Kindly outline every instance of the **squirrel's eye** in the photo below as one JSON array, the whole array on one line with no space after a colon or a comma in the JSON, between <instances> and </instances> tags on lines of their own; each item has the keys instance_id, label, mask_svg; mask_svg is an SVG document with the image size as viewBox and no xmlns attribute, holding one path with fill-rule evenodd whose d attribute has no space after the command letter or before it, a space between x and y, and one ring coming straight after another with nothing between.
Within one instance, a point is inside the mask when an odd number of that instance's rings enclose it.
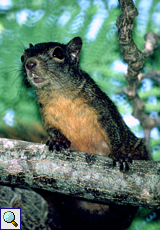
<instances>
[{"instance_id":1,"label":"squirrel's eye","mask_svg":"<svg viewBox=\"0 0 160 230\"><path fill-rule=\"evenodd\" d=\"M56 48L55 49L53 52L52 56L57 58L61 60L65 57L64 56L63 52L61 48L58 47Z\"/></svg>"},{"instance_id":2,"label":"squirrel's eye","mask_svg":"<svg viewBox=\"0 0 160 230\"><path fill-rule=\"evenodd\" d=\"M24 62L24 55L22 55L21 58L21 62Z\"/></svg>"}]
</instances>

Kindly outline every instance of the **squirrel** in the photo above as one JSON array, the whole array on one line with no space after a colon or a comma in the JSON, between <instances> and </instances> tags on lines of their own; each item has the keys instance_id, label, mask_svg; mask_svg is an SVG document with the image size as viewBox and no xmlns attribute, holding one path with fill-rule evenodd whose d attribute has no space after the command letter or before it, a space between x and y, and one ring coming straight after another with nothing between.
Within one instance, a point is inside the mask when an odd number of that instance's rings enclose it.
<instances>
[{"instance_id":1,"label":"squirrel","mask_svg":"<svg viewBox=\"0 0 160 230\"><path fill-rule=\"evenodd\" d=\"M120 170L123 170L123 164L125 161L125 167L127 171L133 159L148 159L148 152L142 139L138 138L132 133L123 120L116 106L111 100L98 86L90 76L79 67L79 59L82 46L82 39L79 37L75 37L66 44L61 44L57 42L40 43L35 45L30 44L28 49L26 49L21 57L22 65L22 69L24 76L35 89L42 119L49 138L47 142L50 151L56 150L60 151L64 148L69 148L75 150L112 157L114 166L118 160L120 163ZM60 225L59 229L100 229L117 229L119 230L128 225L132 220L137 207L130 208L117 205L98 204L76 199L73 200L68 197L63 198L60 194L49 194L45 192L47 194L42 194L52 205L54 211L59 217L54 216L54 224L61 217ZM68 227L66 223L73 225ZM80 214L80 210L85 212Z\"/></svg>"},{"instance_id":2,"label":"squirrel","mask_svg":"<svg viewBox=\"0 0 160 230\"><path fill-rule=\"evenodd\" d=\"M132 159L148 159L148 152L142 139L136 137L130 130L123 120L116 106L111 100L98 86L90 76L79 67L79 58L82 45L82 39L79 37L75 37L65 45L56 42L40 43L33 46L31 43L29 48L25 50L21 58L23 65L23 71L30 84L35 88L40 108L40 111L45 128L49 136L47 143L51 152L55 148L60 151L63 148L69 148L75 150L112 157L114 166L118 160L120 163L120 169L123 170L123 162L125 162L126 170L129 169L129 162L132 162Z\"/></svg>"}]
</instances>

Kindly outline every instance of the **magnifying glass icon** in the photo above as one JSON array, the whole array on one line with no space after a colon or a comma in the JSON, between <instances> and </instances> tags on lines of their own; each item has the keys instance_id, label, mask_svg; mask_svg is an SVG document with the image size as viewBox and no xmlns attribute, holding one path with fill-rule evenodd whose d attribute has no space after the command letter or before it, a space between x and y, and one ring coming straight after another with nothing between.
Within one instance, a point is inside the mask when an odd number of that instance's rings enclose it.
<instances>
[{"instance_id":1,"label":"magnifying glass icon","mask_svg":"<svg viewBox=\"0 0 160 230\"><path fill-rule=\"evenodd\" d=\"M15 221L15 216L13 212L9 211L8 211L4 213L3 217L4 221L8 223L12 223L16 228L18 225Z\"/></svg>"}]
</instances>

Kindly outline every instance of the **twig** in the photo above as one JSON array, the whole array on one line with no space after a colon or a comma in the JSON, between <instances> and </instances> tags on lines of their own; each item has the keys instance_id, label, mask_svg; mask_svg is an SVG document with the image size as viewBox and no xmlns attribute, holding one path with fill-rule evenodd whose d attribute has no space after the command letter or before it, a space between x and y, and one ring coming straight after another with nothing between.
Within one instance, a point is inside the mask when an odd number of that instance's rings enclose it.
<instances>
[{"instance_id":1,"label":"twig","mask_svg":"<svg viewBox=\"0 0 160 230\"><path fill-rule=\"evenodd\" d=\"M149 79L153 80L159 84L160 84L160 71L150 70L148 72L144 73L140 73L138 76L139 81L142 81L144 79Z\"/></svg>"}]
</instances>

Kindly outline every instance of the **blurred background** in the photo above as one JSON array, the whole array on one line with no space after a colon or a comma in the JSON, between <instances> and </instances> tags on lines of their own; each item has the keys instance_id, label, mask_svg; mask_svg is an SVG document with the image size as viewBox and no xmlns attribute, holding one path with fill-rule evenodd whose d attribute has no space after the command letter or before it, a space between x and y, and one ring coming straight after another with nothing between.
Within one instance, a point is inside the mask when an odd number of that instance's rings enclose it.
<instances>
[{"instance_id":1,"label":"blurred background","mask_svg":"<svg viewBox=\"0 0 160 230\"><path fill-rule=\"evenodd\" d=\"M53 0L0 0L0 137L4 137L37 142L46 142L46 134L43 128L36 100L36 96L34 91L31 87L27 87L24 81L21 65L21 56L25 49L29 47L29 43L36 44L36 43L54 41L62 43L66 43L75 36L81 36L83 40L83 45L80 63L81 68L90 74L104 92L106 92L116 104L126 123L138 137L143 137L143 131L139 124L138 120L132 117L132 108L128 100L124 94L116 95L116 89L126 86L126 81L123 74L127 71L127 66L122 60L117 38L116 20L120 12L118 0L65 0L61 1ZM143 50L144 46L144 35L151 30L156 33L160 33L160 1L156 0L138 0L134 1L139 13L138 17L134 20L133 38L139 49ZM138 94L145 103L145 112L152 117L160 116L160 86L155 82L148 79L144 79L139 87ZM140 208L138 213L129 229L142 230L160 230L160 220L159 216L160 212L156 210L151 210ZM160 160L160 130L155 127L151 133L150 147L154 160ZM152 55L145 60L145 66L142 72L148 72L149 69L160 70L160 41L159 46Z\"/></svg>"}]
</instances>

